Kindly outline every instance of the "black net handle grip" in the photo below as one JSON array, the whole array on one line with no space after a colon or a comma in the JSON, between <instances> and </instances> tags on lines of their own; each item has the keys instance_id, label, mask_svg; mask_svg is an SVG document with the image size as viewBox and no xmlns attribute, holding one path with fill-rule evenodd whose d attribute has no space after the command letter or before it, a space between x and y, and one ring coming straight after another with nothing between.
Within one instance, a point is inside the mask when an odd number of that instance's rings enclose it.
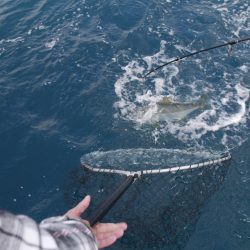
<instances>
[{"instance_id":1,"label":"black net handle grip","mask_svg":"<svg viewBox=\"0 0 250 250\"><path fill-rule=\"evenodd\" d=\"M125 178L121 184L117 187L115 191L108 196L88 218L85 219L89 222L92 227L94 225L104 217L115 204L119 199L125 192L130 186L134 181L136 177L135 175L130 175Z\"/></svg>"}]
</instances>

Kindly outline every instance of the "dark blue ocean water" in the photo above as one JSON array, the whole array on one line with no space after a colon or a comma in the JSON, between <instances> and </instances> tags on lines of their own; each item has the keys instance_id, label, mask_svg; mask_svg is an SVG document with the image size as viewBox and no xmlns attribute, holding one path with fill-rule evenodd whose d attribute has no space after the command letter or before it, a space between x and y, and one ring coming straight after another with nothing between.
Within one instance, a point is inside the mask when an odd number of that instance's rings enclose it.
<instances>
[{"instance_id":1,"label":"dark blue ocean water","mask_svg":"<svg viewBox=\"0 0 250 250\"><path fill-rule=\"evenodd\" d=\"M49 216L63 214L76 200L74 194L85 184L75 177L82 174L79 168L81 155L96 151L104 151L128 148L154 148L212 150L220 152L229 150L232 155L231 165L222 171L215 169L188 183L181 177L176 178L179 190L172 194L166 221L153 220L153 224L162 225L151 234L166 235L167 240L162 237L151 244L145 241L135 244L131 235L112 249L237 249L244 250L250 249L250 144L249 140L250 124L249 114L250 74L250 44L246 43L234 46L230 56L227 49L220 49L185 60L179 65L173 64L142 81L139 77L150 69L174 57L225 42L229 40L250 36L250 11L249 2L244 0L182 1L167 0L147 1L115 0L109 1L67 0L56 1L42 0L1 0L0 6L0 207L15 213L27 214L38 221ZM194 113L183 122L162 121L156 124L150 122L154 111L154 105L159 98L166 95L175 100L189 102L197 99L206 92L207 96L205 108ZM130 213L139 214L141 209L147 204L131 204ZM139 224L131 226L135 231L144 229ZM141 114L141 108L148 111L146 116ZM144 203L155 197L147 196ZM92 191L85 189L82 195ZM157 214L157 208L149 214Z\"/></svg>"}]
</instances>

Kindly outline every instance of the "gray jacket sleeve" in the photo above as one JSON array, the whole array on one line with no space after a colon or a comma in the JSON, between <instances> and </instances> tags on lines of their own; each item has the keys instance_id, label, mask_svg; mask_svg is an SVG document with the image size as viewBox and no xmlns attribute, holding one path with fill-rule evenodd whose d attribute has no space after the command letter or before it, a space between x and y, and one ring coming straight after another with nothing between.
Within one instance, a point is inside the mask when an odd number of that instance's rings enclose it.
<instances>
[{"instance_id":1,"label":"gray jacket sleeve","mask_svg":"<svg viewBox=\"0 0 250 250\"><path fill-rule=\"evenodd\" d=\"M16 216L10 213L4 211L0 211L0 249L9 250L98 250L95 238L90 229L84 223L81 219L77 219L69 218L65 216L53 217L47 219L38 224L30 218L22 215Z\"/></svg>"}]
</instances>

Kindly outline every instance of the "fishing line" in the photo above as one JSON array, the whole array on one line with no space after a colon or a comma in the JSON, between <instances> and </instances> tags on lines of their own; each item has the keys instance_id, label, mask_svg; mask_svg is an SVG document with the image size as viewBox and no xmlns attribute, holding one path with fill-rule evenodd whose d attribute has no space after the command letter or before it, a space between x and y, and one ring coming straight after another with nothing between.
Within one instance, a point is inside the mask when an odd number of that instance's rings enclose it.
<instances>
[{"instance_id":1,"label":"fishing line","mask_svg":"<svg viewBox=\"0 0 250 250\"><path fill-rule=\"evenodd\" d=\"M233 46L239 43L246 42L250 40L250 37L246 37L248 38L239 39L230 41L226 43L222 44L207 48L184 55L180 57L177 57L172 60L165 63L155 68L153 68L146 74L141 78L145 78L152 73L166 66L175 62L178 62L185 58L191 57L198 54L209 51L215 49L227 46L229 46L231 52Z\"/></svg>"}]
</instances>

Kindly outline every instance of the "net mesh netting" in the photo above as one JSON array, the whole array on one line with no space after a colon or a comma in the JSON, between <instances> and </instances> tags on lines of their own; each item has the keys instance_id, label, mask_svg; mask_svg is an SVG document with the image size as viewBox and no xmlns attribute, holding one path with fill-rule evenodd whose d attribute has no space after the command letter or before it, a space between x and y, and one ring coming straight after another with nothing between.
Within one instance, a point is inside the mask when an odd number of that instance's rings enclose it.
<instances>
[{"instance_id":1,"label":"net mesh netting","mask_svg":"<svg viewBox=\"0 0 250 250\"><path fill-rule=\"evenodd\" d=\"M135 181L132 185L104 218L103 221L123 221L127 222L129 227L125 235L120 241L115 244L114 249L162 249L173 246L178 249L182 247L188 239L195 222L198 217L199 209L210 196L219 188L225 177L229 166L229 160L224 162L193 169L160 174L144 175ZM134 149L132 150L119 150L104 152L96 152L85 155L81 158L81 162L97 167L104 167L114 169L120 169L128 171L151 169L155 167L162 169L167 166L171 167L186 164L191 164L218 158L220 154L212 152L195 152L176 150L152 150ZM71 177L72 183L68 185L65 195L71 207L79 201L87 194L92 195L92 203L90 208L85 216L87 217L100 202L111 193L125 177L119 174L109 173L93 172L87 169L82 169Z\"/></svg>"}]
</instances>

